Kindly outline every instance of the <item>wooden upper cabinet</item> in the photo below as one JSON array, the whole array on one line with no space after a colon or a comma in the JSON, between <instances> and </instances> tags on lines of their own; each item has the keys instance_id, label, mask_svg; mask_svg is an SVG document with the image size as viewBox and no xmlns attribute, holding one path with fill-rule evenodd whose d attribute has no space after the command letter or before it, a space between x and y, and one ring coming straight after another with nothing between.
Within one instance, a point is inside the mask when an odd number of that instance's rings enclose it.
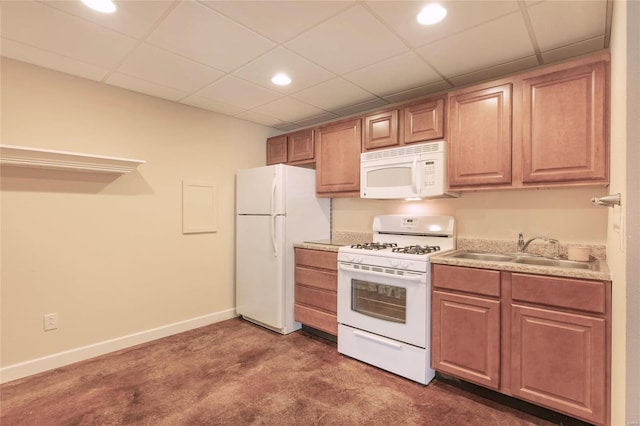
<instances>
[{"instance_id":1,"label":"wooden upper cabinet","mask_svg":"<svg viewBox=\"0 0 640 426\"><path fill-rule=\"evenodd\" d=\"M300 164L306 164L315 161L314 156L315 151L314 146L314 134L313 129L306 129L288 135L287 138L288 149L287 147L288 159L288 163L293 165Z\"/></svg>"},{"instance_id":2,"label":"wooden upper cabinet","mask_svg":"<svg viewBox=\"0 0 640 426\"><path fill-rule=\"evenodd\" d=\"M445 123L444 119L445 109L445 101L443 97L437 99L427 100L417 103L405 106L402 110L402 143L413 143L439 139L443 139L445 135Z\"/></svg>"},{"instance_id":3,"label":"wooden upper cabinet","mask_svg":"<svg viewBox=\"0 0 640 426\"><path fill-rule=\"evenodd\" d=\"M332 197L353 196L359 194L360 186L360 158L362 138L362 119L355 119L338 122L321 127L316 130L316 191L318 196Z\"/></svg>"},{"instance_id":4,"label":"wooden upper cabinet","mask_svg":"<svg viewBox=\"0 0 640 426\"><path fill-rule=\"evenodd\" d=\"M267 165L282 163L296 165L312 163L315 161L314 156L315 152L314 145L314 134L313 129L307 129L292 133L273 137L267 139Z\"/></svg>"},{"instance_id":5,"label":"wooden upper cabinet","mask_svg":"<svg viewBox=\"0 0 640 426\"><path fill-rule=\"evenodd\" d=\"M375 149L393 147L399 145L398 128L398 109L372 114L366 115L364 119L364 130L363 147L365 151Z\"/></svg>"},{"instance_id":6,"label":"wooden upper cabinet","mask_svg":"<svg viewBox=\"0 0 640 426\"><path fill-rule=\"evenodd\" d=\"M508 82L493 86L477 86L449 93L448 172L450 187L468 187L494 185L507 185L511 183L512 121L512 84Z\"/></svg>"},{"instance_id":7,"label":"wooden upper cabinet","mask_svg":"<svg viewBox=\"0 0 640 426\"><path fill-rule=\"evenodd\" d=\"M287 163L287 135L281 135L273 137L267 139L267 143L266 164L269 165L283 163Z\"/></svg>"},{"instance_id":8,"label":"wooden upper cabinet","mask_svg":"<svg viewBox=\"0 0 640 426\"><path fill-rule=\"evenodd\" d=\"M607 101L607 62L601 61L564 70L524 79L522 87L523 102L522 111L522 144L523 184L533 184L567 182L608 182L608 143L606 122L608 114Z\"/></svg>"}]
</instances>

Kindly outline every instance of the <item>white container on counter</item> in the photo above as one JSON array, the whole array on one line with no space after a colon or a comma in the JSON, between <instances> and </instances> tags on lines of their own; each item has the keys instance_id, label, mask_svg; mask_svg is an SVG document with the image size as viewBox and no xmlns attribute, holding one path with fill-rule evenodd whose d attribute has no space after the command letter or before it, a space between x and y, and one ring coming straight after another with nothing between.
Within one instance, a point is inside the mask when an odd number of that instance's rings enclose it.
<instances>
[{"instance_id":1,"label":"white container on counter","mask_svg":"<svg viewBox=\"0 0 640 426\"><path fill-rule=\"evenodd\" d=\"M575 261L589 261L590 249L589 247L581 246L570 246L567 248L568 252L568 259Z\"/></svg>"}]
</instances>

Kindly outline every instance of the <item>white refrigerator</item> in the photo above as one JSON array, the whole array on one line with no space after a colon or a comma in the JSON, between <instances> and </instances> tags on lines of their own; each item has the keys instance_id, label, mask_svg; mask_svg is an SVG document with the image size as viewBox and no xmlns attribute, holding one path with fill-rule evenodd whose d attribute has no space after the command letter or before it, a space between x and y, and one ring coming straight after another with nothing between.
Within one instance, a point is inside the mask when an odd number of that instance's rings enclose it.
<instances>
[{"instance_id":1,"label":"white refrigerator","mask_svg":"<svg viewBox=\"0 0 640 426\"><path fill-rule=\"evenodd\" d=\"M287 334L301 328L300 323L294 321L294 276L295 264L293 243L330 238L330 199L315 198L316 170L279 164L270 166L239 170L236 176L236 313L245 319L280 333Z\"/></svg>"}]
</instances>

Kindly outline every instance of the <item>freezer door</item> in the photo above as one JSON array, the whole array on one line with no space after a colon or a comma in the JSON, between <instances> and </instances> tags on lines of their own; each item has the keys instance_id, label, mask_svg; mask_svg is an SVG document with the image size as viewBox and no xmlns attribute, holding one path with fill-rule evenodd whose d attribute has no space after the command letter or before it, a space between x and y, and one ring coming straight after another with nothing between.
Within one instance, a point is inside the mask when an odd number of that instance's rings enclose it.
<instances>
[{"instance_id":1,"label":"freezer door","mask_svg":"<svg viewBox=\"0 0 640 426\"><path fill-rule=\"evenodd\" d=\"M276 329L281 329L285 326L284 309L285 283L284 268L285 264L284 237L284 224L285 218L281 216L246 216L237 216L236 234L236 310L238 314L267 325Z\"/></svg>"},{"instance_id":2,"label":"freezer door","mask_svg":"<svg viewBox=\"0 0 640 426\"><path fill-rule=\"evenodd\" d=\"M283 175L283 164L248 169L238 170L236 177L236 214L285 214Z\"/></svg>"}]
</instances>

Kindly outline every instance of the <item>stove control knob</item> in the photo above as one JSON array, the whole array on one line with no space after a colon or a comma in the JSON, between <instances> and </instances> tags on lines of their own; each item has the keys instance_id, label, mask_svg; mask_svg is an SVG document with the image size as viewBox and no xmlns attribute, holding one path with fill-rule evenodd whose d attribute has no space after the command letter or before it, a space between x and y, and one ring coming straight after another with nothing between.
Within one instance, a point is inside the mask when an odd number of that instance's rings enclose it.
<instances>
[{"instance_id":1,"label":"stove control knob","mask_svg":"<svg viewBox=\"0 0 640 426\"><path fill-rule=\"evenodd\" d=\"M363 262L363 258L362 256L358 256L356 260L357 263L361 263Z\"/></svg>"},{"instance_id":2,"label":"stove control knob","mask_svg":"<svg viewBox=\"0 0 640 426\"><path fill-rule=\"evenodd\" d=\"M409 267L409 263L405 261L401 263L401 267L404 269L407 269Z\"/></svg>"},{"instance_id":3,"label":"stove control knob","mask_svg":"<svg viewBox=\"0 0 640 426\"><path fill-rule=\"evenodd\" d=\"M390 263L392 267L397 268L399 264L397 260L393 259L395 260L391 260Z\"/></svg>"},{"instance_id":4,"label":"stove control knob","mask_svg":"<svg viewBox=\"0 0 640 426\"><path fill-rule=\"evenodd\" d=\"M350 254L346 256L347 261L352 262L354 261L354 256Z\"/></svg>"}]
</instances>

